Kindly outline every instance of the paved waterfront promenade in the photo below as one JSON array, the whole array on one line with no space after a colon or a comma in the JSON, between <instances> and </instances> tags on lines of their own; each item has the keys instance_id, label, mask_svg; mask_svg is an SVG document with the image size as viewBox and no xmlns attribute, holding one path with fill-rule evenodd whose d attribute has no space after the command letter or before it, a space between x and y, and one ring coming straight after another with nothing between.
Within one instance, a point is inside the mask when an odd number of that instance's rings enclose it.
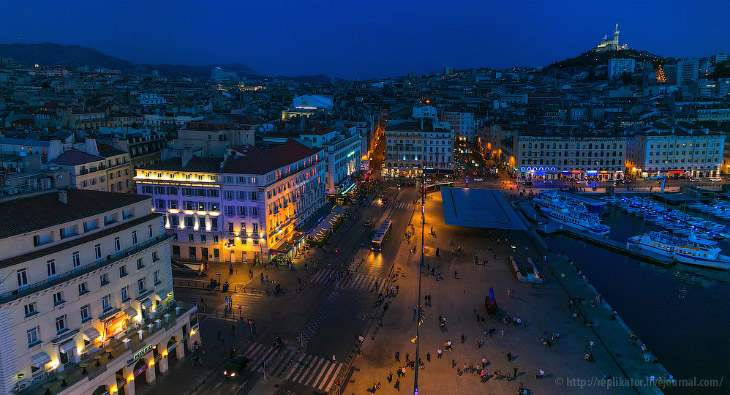
<instances>
[{"instance_id":1,"label":"paved waterfront promenade","mask_svg":"<svg viewBox=\"0 0 730 395\"><path fill-rule=\"evenodd\" d=\"M426 367L419 372L419 394L514 394L521 383L533 393L544 394L584 393L589 394L659 393L658 387L627 385L628 378L647 380L650 375L658 377L666 374L661 365L645 361L638 341L632 340L621 320L611 320L611 308L605 302L591 309L590 301L596 293L563 257L549 254L547 263L542 261L545 255L535 250L539 243L530 232L485 231L444 226L439 193L428 196L426 207L426 258L422 281L422 296L430 295L433 303L425 306L425 320L420 329L420 356ZM368 334L362 347L363 353L355 362L356 369L344 393L366 394L368 389L380 382L381 386L377 394L395 394L396 369L406 365L406 353L412 361L415 357L415 318L413 311L417 301L417 278L420 254L410 255L408 248L420 244L420 217L417 212L413 219L416 243L402 245L396 261L397 283L400 289L399 295L388 299L389 307L383 318L383 327ZM548 275L546 285L518 283L508 261L510 254L539 261L539 269ZM505 315L522 319L522 325L509 324L490 318L476 320L485 316L484 300L492 286L500 309ZM486 383L481 382L478 372L457 374L465 365L481 366L482 358L486 358L489 377ZM400 392L413 393L414 372L408 368L405 377L400 377ZM569 297L585 297L585 302L577 306L581 315L577 321L572 316L574 309L569 307ZM546 330L549 338L559 332L559 338L546 347L542 340ZM443 280L438 281L428 273L429 266L442 273ZM439 328L438 315L447 317L447 328ZM596 362L584 362L584 354L593 353ZM444 342L453 341L453 352L446 352ZM602 380L605 374L614 379L610 386ZM494 336L485 336L484 330L495 328ZM494 370L501 370L504 379L496 379ZM463 251L453 256L451 251L462 245ZM487 260L487 264L475 265L475 254L480 261ZM545 374L542 379L535 378L541 368ZM437 358L437 349L444 350L442 359ZM395 351L400 352L400 363L394 359ZM514 374L514 367L518 370L517 378L506 379ZM389 384L387 377L391 372L394 378ZM437 247L440 251L439 257L434 256ZM429 234L432 225L436 236ZM480 349L476 341L485 342ZM593 326L586 325L585 320L593 322ZM507 353L513 356L508 363ZM515 293L507 297L507 290Z\"/></svg>"}]
</instances>

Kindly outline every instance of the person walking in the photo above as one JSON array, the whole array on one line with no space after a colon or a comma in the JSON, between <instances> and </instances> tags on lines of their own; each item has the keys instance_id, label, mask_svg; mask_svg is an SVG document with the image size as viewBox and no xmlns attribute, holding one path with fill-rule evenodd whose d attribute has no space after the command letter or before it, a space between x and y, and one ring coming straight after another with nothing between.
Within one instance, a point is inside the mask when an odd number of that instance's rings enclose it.
<instances>
[{"instance_id":1,"label":"person walking","mask_svg":"<svg viewBox=\"0 0 730 395\"><path fill-rule=\"evenodd\" d=\"M514 367L513 369L514 373L513 378L514 376L515 380L518 375L518 367Z\"/></svg>"},{"instance_id":2,"label":"person walking","mask_svg":"<svg viewBox=\"0 0 730 395\"><path fill-rule=\"evenodd\" d=\"M395 351L395 361L400 362L400 356L399 351Z\"/></svg>"},{"instance_id":3,"label":"person walking","mask_svg":"<svg viewBox=\"0 0 730 395\"><path fill-rule=\"evenodd\" d=\"M511 363L512 357L512 356L511 352L508 352L506 356L509 363L510 361Z\"/></svg>"},{"instance_id":4,"label":"person walking","mask_svg":"<svg viewBox=\"0 0 730 395\"><path fill-rule=\"evenodd\" d=\"M504 329L501 329L501 337L504 337Z\"/></svg>"},{"instance_id":5,"label":"person walking","mask_svg":"<svg viewBox=\"0 0 730 395\"><path fill-rule=\"evenodd\" d=\"M442 350L439 348L437 351L437 358L440 359L442 358Z\"/></svg>"},{"instance_id":6,"label":"person walking","mask_svg":"<svg viewBox=\"0 0 730 395\"><path fill-rule=\"evenodd\" d=\"M426 357L428 362L432 361L431 360L431 357L430 352L427 352Z\"/></svg>"},{"instance_id":7,"label":"person walking","mask_svg":"<svg viewBox=\"0 0 730 395\"><path fill-rule=\"evenodd\" d=\"M465 342L465 335L463 334L461 334L461 341L463 345Z\"/></svg>"}]
</instances>

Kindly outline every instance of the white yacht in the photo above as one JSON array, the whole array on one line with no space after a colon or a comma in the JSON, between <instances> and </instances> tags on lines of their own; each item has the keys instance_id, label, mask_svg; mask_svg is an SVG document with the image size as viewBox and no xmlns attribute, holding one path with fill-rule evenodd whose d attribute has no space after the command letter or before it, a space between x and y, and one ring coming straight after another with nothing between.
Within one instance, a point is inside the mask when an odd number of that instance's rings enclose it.
<instances>
[{"instance_id":1,"label":"white yacht","mask_svg":"<svg viewBox=\"0 0 730 395\"><path fill-rule=\"evenodd\" d=\"M682 237L671 235L667 232L650 232L645 234L628 238L629 242L633 243L640 248L651 252L670 257L679 262L687 264L726 270L730 269L730 257L721 254L721 249L717 246L717 242L699 238L692 233L687 237Z\"/></svg>"},{"instance_id":2,"label":"white yacht","mask_svg":"<svg viewBox=\"0 0 730 395\"><path fill-rule=\"evenodd\" d=\"M595 213L591 213L583 206L573 201L567 199L551 191L541 193L538 197L534 198L534 201L541 211L550 218L555 221L599 235L604 235L610 232L610 227L600 223L600 217Z\"/></svg>"}]
</instances>

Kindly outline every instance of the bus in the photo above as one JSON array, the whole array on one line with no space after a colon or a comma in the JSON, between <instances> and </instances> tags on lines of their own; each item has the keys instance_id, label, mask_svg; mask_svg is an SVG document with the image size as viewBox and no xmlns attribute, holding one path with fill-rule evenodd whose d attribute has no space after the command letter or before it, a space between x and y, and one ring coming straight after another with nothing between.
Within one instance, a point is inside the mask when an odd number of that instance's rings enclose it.
<instances>
[{"instance_id":1,"label":"bus","mask_svg":"<svg viewBox=\"0 0 730 395\"><path fill-rule=\"evenodd\" d=\"M382 251L383 245L387 239L389 235L391 229L391 225L392 221L386 219L377 230L375 235L372 240L371 245L371 250L376 252Z\"/></svg>"},{"instance_id":2,"label":"bus","mask_svg":"<svg viewBox=\"0 0 730 395\"><path fill-rule=\"evenodd\" d=\"M429 184L425 184L425 193L427 194L438 191L443 187L451 187L455 186L453 181L451 182L444 182ZM421 189L422 194L423 193L423 189Z\"/></svg>"}]
</instances>

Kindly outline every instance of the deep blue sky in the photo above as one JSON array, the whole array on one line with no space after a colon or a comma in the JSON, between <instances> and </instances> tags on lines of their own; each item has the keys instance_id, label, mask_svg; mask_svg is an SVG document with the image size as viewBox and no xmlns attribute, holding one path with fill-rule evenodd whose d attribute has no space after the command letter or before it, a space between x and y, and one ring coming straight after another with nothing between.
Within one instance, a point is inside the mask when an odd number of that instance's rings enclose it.
<instances>
[{"instance_id":1,"label":"deep blue sky","mask_svg":"<svg viewBox=\"0 0 730 395\"><path fill-rule=\"evenodd\" d=\"M241 62L266 75L327 74L351 79L399 76L411 71L424 72L441 70L446 64L457 68L487 67L540 66L581 53L595 46L604 34L612 34L615 23L620 23L621 39L632 48L649 50L656 54L675 57L708 56L718 52L730 53L730 0L552 0L441 0L401 1L395 0L345 1L163 0L112 0L24 1L4 0L0 5L0 43L28 43L49 42L90 46L108 54L140 63L170 63L201 64Z\"/></svg>"}]
</instances>

